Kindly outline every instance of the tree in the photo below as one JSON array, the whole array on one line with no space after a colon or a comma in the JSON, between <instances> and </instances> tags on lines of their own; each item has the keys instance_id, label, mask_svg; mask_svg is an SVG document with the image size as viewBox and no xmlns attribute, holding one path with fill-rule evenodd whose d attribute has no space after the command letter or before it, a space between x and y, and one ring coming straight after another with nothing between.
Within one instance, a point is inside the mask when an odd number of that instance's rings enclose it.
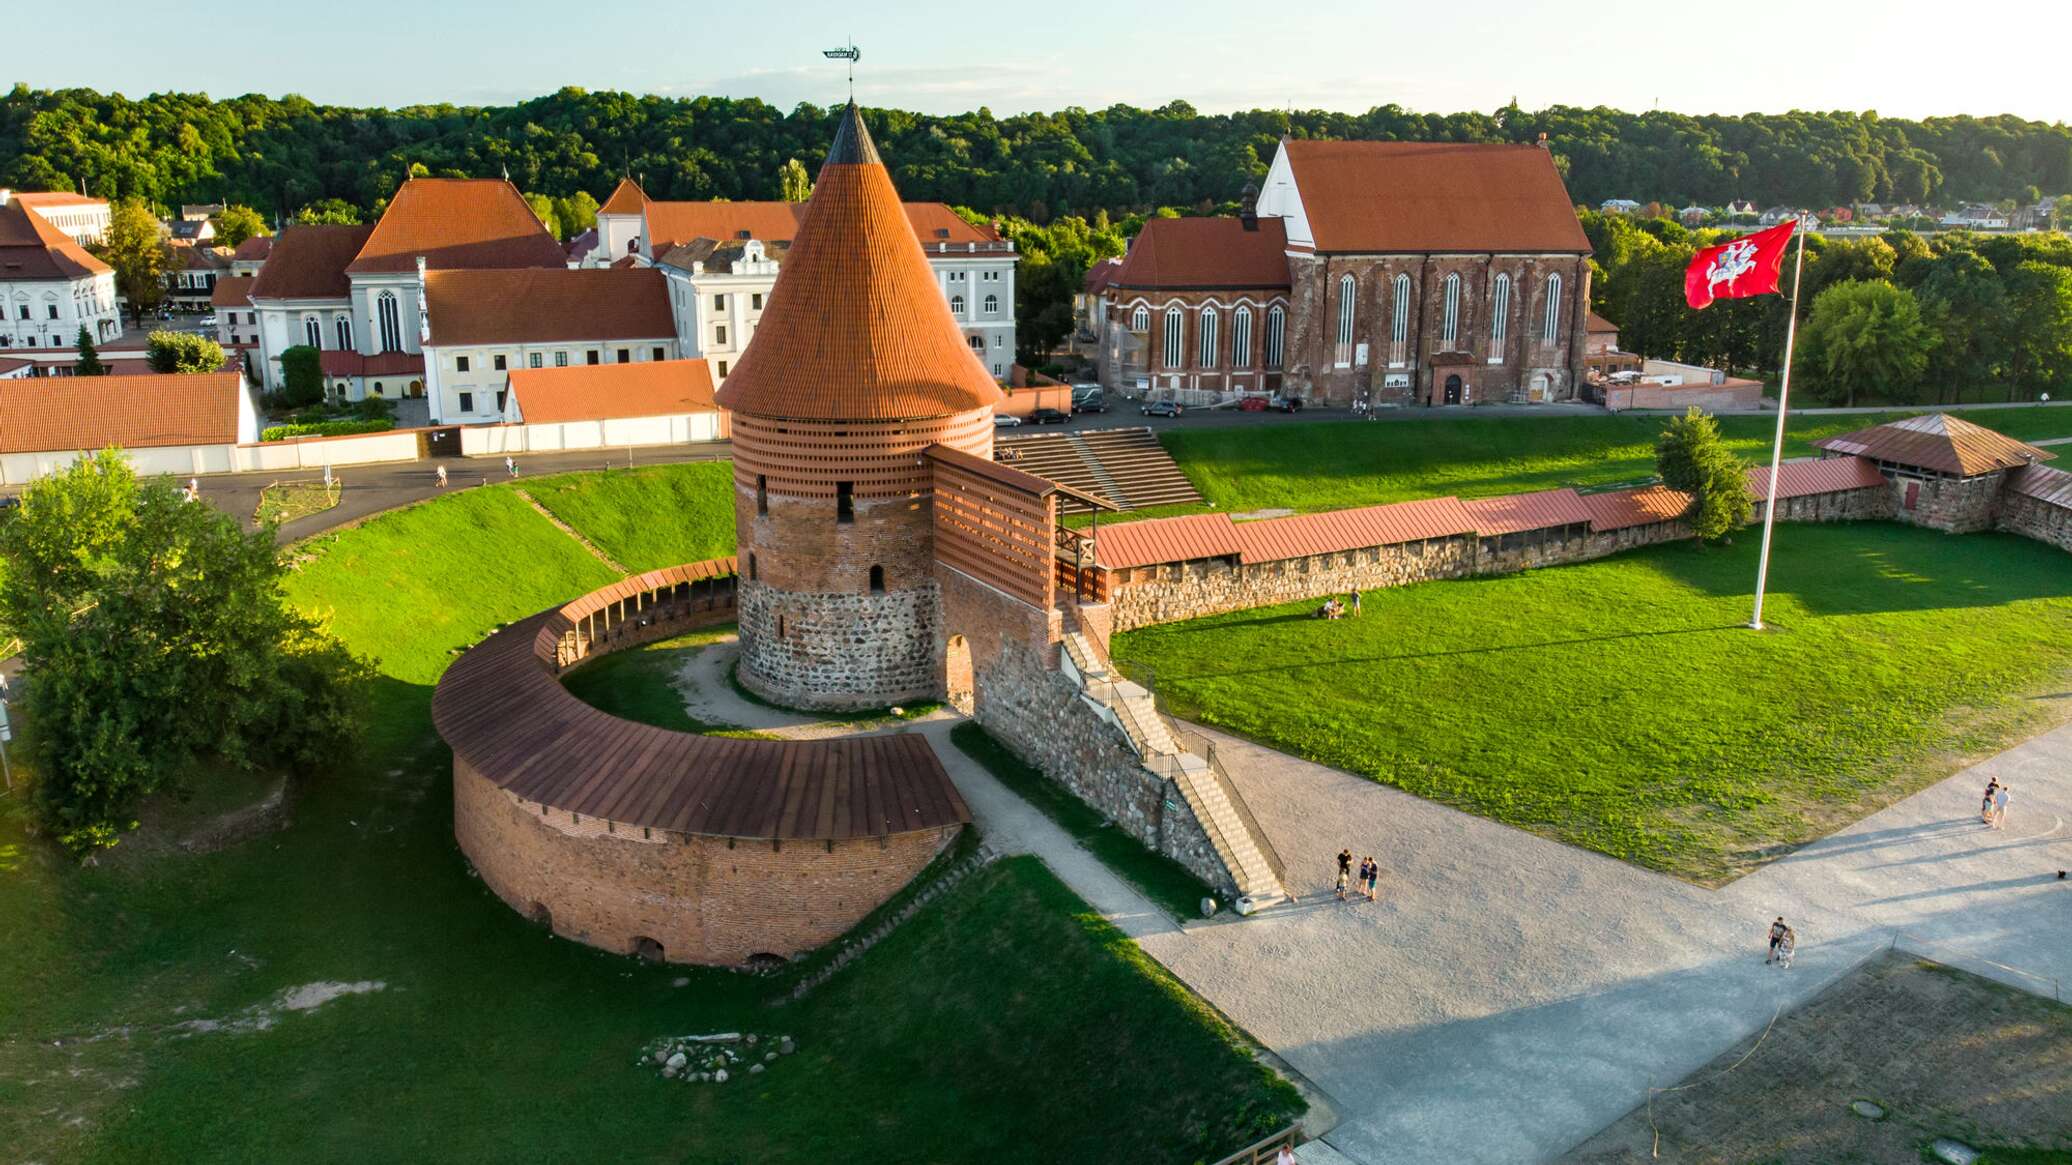
<instances>
[{"instance_id":1,"label":"tree","mask_svg":"<svg viewBox=\"0 0 2072 1165\"><path fill-rule=\"evenodd\" d=\"M97 376L106 375L108 370L99 357L88 328L82 324L78 330L74 345L78 354L74 366L74 374L78 376Z\"/></svg>"},{"instance_id":2,"label":"tree","mask_svg":"<svg viewBox=\"0 0 2072 1165\"><path fill-rule=\"evenodd\" d=\"M234 248L250 238L269 234L264 218L253 208L245 205L230 204L217 219L217 243L222 246Z\"/></svg>"},{"instance_id":3,"label":"tree","mask_svg":"<svg viewBox=\"0 0 2072 1165\"><path fill-rule=\"evenodd\" d=\"M297 345L284 350L280 358L284 384L282 392L283 403L295 409L319 403L323 400L324 388L319 349L306 345Z\"/></svg>"},{"instance_id":4,"label":"tree","mask_svg":"<svg viewBox=\"0 0 2072 1165\"><path fill-rule=\"evenodd\" d=\"M530 193L523 196L526 203L547 231L557 239L563 238L562 226L555 212L553 200L546 195L535 193Z\"/></svg>"},{"instance_id":5,"label":"tree","mask_svg":"<svg viewBox=\"0 0 2072 1165\"><path fill-rule=\"evenodd\" d=\"M296 215L296 222L305 225L359 225L362 221L359 210L351 204L341 199L333 197L319 200L305 205L299 209Z\"/></svg>"},{"instance_id":6,"label":"tree","mask_svg":"<svg viewBox=\"0 0 2072 1165\"><path fill-rule=\"evenodd\" d=\"M1849 280L1830 286L1814 300L1797 356L1797 371L1815 376L1814 392L1823 400L1853 407L1860 392L1888 402L1903 403L1916 401L1930 354L1941 338L1924 320L1914 293L1882 280Z\"/></svg>"},{"instance_id":7,"label":"tree","mask_svg":"<svg viewBox=\"0 0 2072 1165\"><path fill-rule=\"evenodd\" d=\"M779 181L780 197L783 201L795 203L807 201L811 197L813 182L804 165L796 157L787 160L779 170Z\"/></svg>"},{"instance_id":8,"label":"tree","mask_svg":"<svg viewBox=\"0 0 2072 1165\"><path fill-rule=\"evenodd\" d=\"M189 501L164 478L142 485L121 451L109 448L28 486L16 515L0 529L0 616L22 641L26 670L35 677L24 699L36 731L26 737L35 774L34 803L46 826L75 852L116 843L119 825L142 797L179 780L219 769L322 768L351 750L371 671L314 622L287 607L280 587L285 570L270 528L244 533L233 518L213 507Z\"/></svg>"},{"instance_id":9,"label":"tree","mask_svg":"<svg viewBox=\"0 0 2072 1165\"><path fill-rule=\"evenodd\" d=\"M1732 533L1748 522L1754 510L1746 476L1747 465L1724 445L1716 420L1694 406L1683 417L1670 420L1657 442L1657 471L1666 486L1695 495L1696 503L1688 519L1695 535L1703 542L1729 541Z\"/></svg>"},{"instance_id":10,"label":"tree","mask_svg":"<svg viewBox=\"0 0 2072 1165\"><path fill-rule=\"evenodd\" d=\"M153 371L161 373L198 373L219 371L225 362L225 354L218 342L196 334L160 330L149 333L146 359Z\"/></svg>"},{"instance_id":11,"label":"tree","mask_svg":"<svg viewBox=\"0 0 2072 1165\"><path fill-rule=\"evenodd\" d=\"M555 216L566 235L572 237L594 227L599 206L595 198L587 191L579 190L572 197L555 199L553 203Z\"/></svg>"},{"instance_id":12,"label":"tree","mask_svg":"<svg viewBox=\"0 0 2072 1165\"><path fill-rule=\"evenodd\" d=\"M2026 395L2072 390L2072 269L2038 261L2018 263L2006 277L2007 301L2007 373L2016 388Z\"/></svg>"},{"instance_id":13,"label":"tree","mask_svg":"<svg viewBox=\"0 0 2072 1165\"><path fill-rule=\"evenodd\" d=\"M103 238L99 254L114 270L118 292L127 300L135 318L141 324L146 312L158 307L166 297L165 277L176 267L175 257L161 230L159 221L140 199L131 198L117 202L111 209L110 224Z\"/></svg>"}]
</instances>

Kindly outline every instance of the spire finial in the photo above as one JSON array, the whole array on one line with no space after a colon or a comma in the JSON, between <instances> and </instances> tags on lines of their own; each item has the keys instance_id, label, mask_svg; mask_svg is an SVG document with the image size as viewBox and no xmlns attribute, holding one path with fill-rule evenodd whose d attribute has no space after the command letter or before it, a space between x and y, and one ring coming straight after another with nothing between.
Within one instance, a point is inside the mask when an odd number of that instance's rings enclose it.
<instances>
[{"instance_id":1,"label":"spire finial","mask_svg":"<svg viewBox=\"0 0 2072 1165\"><path fill-rule=\"evenodd\" d=\"M847 61L849 102L852 106L855 100L854 87L854 71L856 63L860 60L860 51L851 38L844 47L823 51L824 58L833 59L842 59Z\"/></svg>"}]
</instances>

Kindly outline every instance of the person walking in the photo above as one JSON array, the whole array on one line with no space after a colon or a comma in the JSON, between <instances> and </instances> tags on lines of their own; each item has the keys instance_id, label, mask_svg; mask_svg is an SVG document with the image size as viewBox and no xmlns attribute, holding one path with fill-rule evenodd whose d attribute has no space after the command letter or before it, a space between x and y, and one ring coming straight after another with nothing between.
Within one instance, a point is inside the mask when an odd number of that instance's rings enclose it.
<instances>
[{"instance_id":1,"label":"person walking","mask_svg":"<svg viewBox=\"0 0 2072 1165\"><path fill-rule=\"evenodd\" d=\"M1378 862L1370 854L1366 860L1365 882L1366 896L1370 902L1377 901L1377 889L1379 870Z\"/></svg>"},{"instance_id":2,"label":"person walking","mask_svg":"<svg viewBox=\"0 0 2072 1165\"><path fill-rule=\"evenodd\" d=\"M1349 849L1342 849L1337 857L1336 898L1340 901L1345 901L1352 865L1352 855Z\"/></svg>"},{"instance_id":3,"label":"person walking","mask_svg":"<svg viewBox=\"0 0 2072 1165\"><path fill-rule=\"evenodd\" d=\"M1796 940L1795 931L1787 925L1779 942L1777 954L1778 964L1781 968L1787 969L1791 967L1795 954Z\"/></svg>"},{"instance_id":4,"label":"person walking","mask_svg":"<svg viewBox=\"0 0 2072 1165\"><path fill-rule=\"evenodd\" d=\"M2003 784L1999 788L1994 798L1992 818L1992 829L2004 829L2010 798L2010 786Z\"/></svg>"},{"instance_id":5,"label":"person walking","mask_svg":"<svg viewBox=\"0 0 2072 1165\"><path fill-rule=\"evenodd\" d=\"M1980 813L1981 821L1991 827L1993 820L1995 795L1998 790L1997 778L1991 778L1984 791Z\"/></svg>"},{"instance_id":6,"label":"person walking","mask_svg":"<svg viewBox=\"0 0 2072 1165\"><path fill-rule=\"evenodd\" d=\"M514 478L517 476L517 471L514 458L507 456L505 460L505 464L508 475Z\"/></svg>"},{"instance_id":7,"label":"person walking","mask_svg":"<svg viewBox=\"0 0 2072 1165\"><path fill-rule=\"evenodd\" d=\"M1361 592L1356 589L1350 592L1350 608L1352 617L1357 618L1361 612Z\"/></svg>"},{"instance_id":8,"label":"person walking","mask_svg":"<svg viewBox=\"0 0 2072 1165\"><path fill-rule=\"evenodd\" d=\"M447 487L448 483L448 472L445 466L441 465L436 468L436 483L438 488L443 489Z\"/></svg>"},{"instance_id":9,"label":"person walking","mask_svg":"<svg viewBox=\"0 0 2072 1165\"><path fill-rule=\"evenodd\" d=\"M1778 916L1769 929L1768 936L1768 955L1765 961L1766 965L1777 961L1779 948L1785 936L1790 930L1782 916Z\"/></svg>"}]
</instances>

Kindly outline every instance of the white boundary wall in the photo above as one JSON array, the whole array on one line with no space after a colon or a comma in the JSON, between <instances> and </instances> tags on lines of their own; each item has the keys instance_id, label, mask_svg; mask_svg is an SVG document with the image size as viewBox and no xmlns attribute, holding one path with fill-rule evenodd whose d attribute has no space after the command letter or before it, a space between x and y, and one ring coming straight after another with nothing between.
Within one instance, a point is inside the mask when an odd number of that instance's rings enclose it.
<instances>
[{"instance_id":1,"label":"white boundary wall","mask_svg":"<svg viewBox=\"0 0 2072 1165\"><path fill-rule=\"evenodd\" d=\"M685 444L719 440L725 436L721 412L702 412L686 414L548 423L531 423L467 426L460 429L462 455L471 456Z\"/></svg>"},{"instance_id":2,"label":"white boundary wall","mask_svg":"<svg viewBox=\"0 0 2072 1165\"><path fill-rule=\"evenodd\" d=\"M140 477L167 474L182 477L250 471L285 471L411 460L419 458L419 434L415 429L347 437L235 445L215 444L123 449ZM43 452L0 454L0 485L20 485L56 472L78 460L87 451L71 450Z\"/></svg>"}]
</instances>

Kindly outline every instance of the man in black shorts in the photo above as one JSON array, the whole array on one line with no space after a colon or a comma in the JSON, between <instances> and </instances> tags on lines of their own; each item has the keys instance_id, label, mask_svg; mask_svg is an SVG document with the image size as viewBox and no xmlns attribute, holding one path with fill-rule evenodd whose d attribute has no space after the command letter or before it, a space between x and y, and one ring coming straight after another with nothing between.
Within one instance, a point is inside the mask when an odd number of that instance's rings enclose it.
<instances>
[{"instance_id":1,"label":"man in black shorts","mask_svg":"<svg viewBox=\"0 0 2072 1165\"><path fill-rule=\"evenodd\" d=\"M1339 901L1344 901L1346 897L1346 892L1351 873L1352 855L1349 849L1342 849L1337 859L1336 895Z\"/></svg>"},{"instance_id":2,"label":"man in black shorts","mask_svg":"<svg viewBox=\"0 0 2072 1165\"><path fill-rule=\"evenodd\" d=\"M1778 917L1769 929L1768 940L1768 956L1765 961L1767 966L1778 958L1778 949L1788 929L1782 916Z\"/></svg>"}]
</instances>

